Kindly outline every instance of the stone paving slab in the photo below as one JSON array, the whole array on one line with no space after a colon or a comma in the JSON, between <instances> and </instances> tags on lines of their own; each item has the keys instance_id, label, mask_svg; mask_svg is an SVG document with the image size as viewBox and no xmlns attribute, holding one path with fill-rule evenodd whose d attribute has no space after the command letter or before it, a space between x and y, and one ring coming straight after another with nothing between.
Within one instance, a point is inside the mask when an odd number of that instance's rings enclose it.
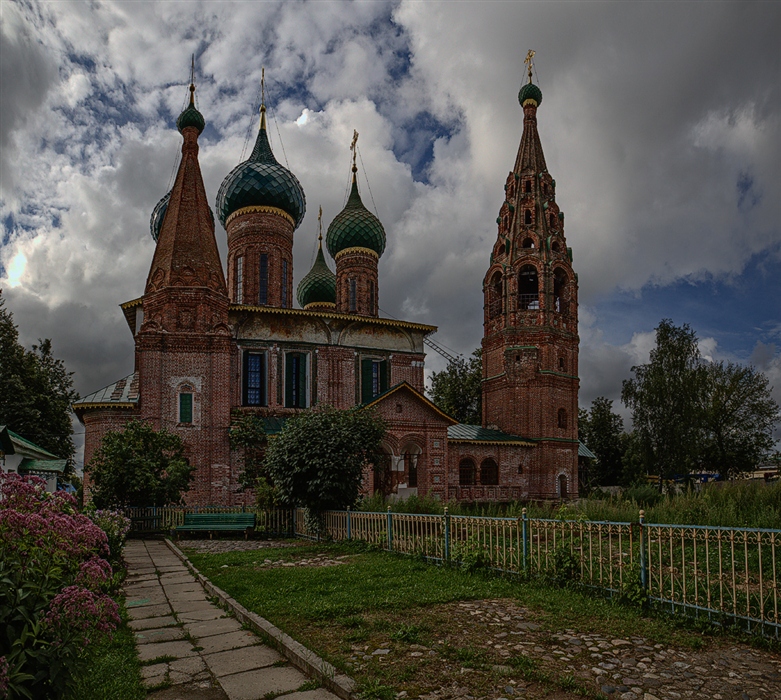
<instances>
[{"instance_id":1,"label":"stone paving slab","mask_svg":"<svg viewBox=\"0 0 781 700\"><path fill-rule=\"evenodd\" d=\"M205 597L201 600L190 601L188 600L171 600L170 604L175 613L182 613L184 614L205 611L209 611L215 609L215 606L209 601Z\"/></svg>"},{"instance_id":2,"label":"stone paving slab","mask_svg":"<svg viewBox=\"0 0 781 700\"><path fill-rule=\"evenodd\" d=\"M284 696L285 700L334 700L335 696L329 691L324 688L318 688L313 690L291 693Z\"/></svg>"},{"instance_id":3,"label":"stone paving slab","mask_svg":"<svg viewBox=\"0 0 781 700\"><path fill-rule=\"evenodd\" d=\"M207 637L198 640L198 646L201 647L204 654L208 654L255 645L260 641L256 635L249 631L241 630Z\"/></svg>"},{"instance_id":4,"label":"stone paving slab","mask_svg":"<svg viewBox=\"0 0 781 700\"><path fill-rule=\"evenodd\" d=\"M137 644L146 643L180 640L185 638L185 631L180 627L166 627L162 628L155 628L146 630L138 631L134 634Z\"/></svg>"},{"instance_id":5,"label":"stone paving slab","mask_svg":"<svg viewBox=\"0 0 781 700\"><path fill-rule=\"evenodd\" d=\"M160 617L154 617L129 621L129 627L134 631L171 626L177 625L177 621L171 616L164 616Z\"/></svg>"},{"instance_id":6,"label":"stone paving slab","mask_svg":"<svg viewBox=\"0 0 781 700\"><path fill-rule=\"evenodd\" d=\"M308 679L299 670L289 667L269 667L226 676L219 679L220 684L230 700L261 700L269 693L280 694L294 691L303 685Z\"/></svg>"},{"instance_id":7,"label":"stone paving slab","mask_svg":"<svg viewBox=\"0 0 781 700\"><path fill-rule=\"evenodd\" d=\"M240 630L242 627L240 623L233 618L226 617L218 619L201 622L185 623L185 628L191 635L197 639Z\"/></svg>"},{"instance_id":8,"label":"stone paving slab","mask_svg":"<svg viewBox=\"0 0 781 700\"><path fill-rule=\"evenodd\" d=\"M183 658L197 654L192 645L189 641L181 640L183 641L175 641L155 643L155 642L137 644L139 658L142 662L164 656L171 656L177 658Z\"/></svg>"},{"instance_id":9,"label":"stone paving slab","mask_svg":"<svg viewBox=\"0 0 781 700\"><path fill-rule=\"evenodd\" d=\"M189 622L195 622L219 619L219 618L224 617L224 612L212 605L212 609L206 609L182 613L177 614L179 621L186 623Z\"/></svg>"},{"instance_id":10,"label":"stone paving slab","mask_svg":"<svg viewBox=\"0 0 781 700\"><path fill-rule=\"evenodd\" d=\"M210 654L204 657L207 664L214 675L220 677L272 665L284 660L278 652L264 645L259 645Z\"/></svg>"},{"instance_id":11,"label":"stone paving slab","mask_svg":"<svg viewBox=\"0 0 781 700\"><path fill-rule=\"evenodd\" d=\"M171 611L171 607L166 602L166 604L137 607L130 607L127 611L128 615L132 620L150 618L160 616L170 615Z\"/></svg>"}]
</instances>

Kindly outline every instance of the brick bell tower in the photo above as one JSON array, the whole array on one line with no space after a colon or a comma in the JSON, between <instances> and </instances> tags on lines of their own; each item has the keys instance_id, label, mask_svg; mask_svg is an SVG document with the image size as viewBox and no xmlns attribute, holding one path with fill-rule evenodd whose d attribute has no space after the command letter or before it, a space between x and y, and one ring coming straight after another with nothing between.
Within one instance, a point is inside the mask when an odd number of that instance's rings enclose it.
<instances>
[{"instance_id":1,"label":"brick bell tower","mask_svg":"<svg viewBox=\"0 0 781 700\"><path fill-rule=\"evenodd\" d=\"M227 232L228 252L228 292L232 304L293 308L293 233L305 215L306 207L304 191L294 174L277 162L268 140L263 78L260 126L253 150L249 158L234 168L223 181L218 192L216 204L219 218Z\"/></svg>"},{"instance_id":2,"label":"brick bell tower","mask_svg":"<svg viewBox=\"0 0 781 700\"><path fill-rule=\"evenodd\" d=\"M518 97L524 113L523 133L515 164L505 183L505 200L497 217L498 235L484 281L483 394L483 424L536 441L528 468L529 497L566 498L577 496L577 433L578 386L577 278L572 267L572 253L565 240L563 215L556 202L556 183L547 170L537 127L537 110L542 100L541 90L532 83L532 51L527 56L529 81L521 89Z\"/></svg>"},{"instance_id":3,"label":"brick bell tower","mask_svg":"<svg viewBox=\"0 0 781 700\"><path fill-rule=\"evenodd\" d=\"M336 262L336 308L338 312L374 317L378 317L378 263L386 245L386 235L381 221L363 205L357 186L357 170L356 161L358 132L354 132L351 148L353 155L351 192L344 208L333 220L329 226L326 239L329 252Z\"/></svg>"},{"instance_id":4,"label":"brick bell tower","mask_svg":"<svg viewBox=\"0 0 781 700\"><path fill-rule=\"evenodd\" d=\"M231 335L228 323L228 294L214 234L214 219L208 205L198 159L198 138L205 126L204 118L194 105L194 86L191 82L189 105L176 122L183 139L182 156L173 188L156 207L152 217L152 232L157 242L142 301L143 321L136 337L136 365L139 373L140 417L156 426L176 432L184 439L187 455L196 469L196 477L186 497L201 503L230 504L230 475L228 437L230 418L230 378Z\"/></svg>"}]
</instances>

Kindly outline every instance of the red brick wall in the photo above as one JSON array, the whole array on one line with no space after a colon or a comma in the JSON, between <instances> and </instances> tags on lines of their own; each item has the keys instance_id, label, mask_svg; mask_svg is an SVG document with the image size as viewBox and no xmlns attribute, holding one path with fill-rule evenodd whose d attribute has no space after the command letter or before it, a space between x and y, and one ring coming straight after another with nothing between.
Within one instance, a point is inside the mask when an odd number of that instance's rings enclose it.
<instances>
[{"instance_id":1,"label":"red brick wall","mask_svg":"<svg viewBox=\"0 0 781 700\"><path fill-rule=\"evenodd\" d=\"M282 307L283 260L288 263L287 285L287 299L286 308L293 308L293 258L292 253L294 228L292 223L282 216L271 212L248 212L231 220L227 226L228 254L227 266L228 272L228 288L230 301L236 304L236 256L243 256L243 294L242 303L246 305L259 305L259 284L260 254L268 254L268 277L267 306Z\"/></svg>"},{"instance_id":2,"label":"red brick wall","mask_svg":"<svg viewBox=\"0 0 781 700\"><path fill-rule=\"evenodd\" d=\"M378 259L375 255L365 252L349 250L337 256L336 263L336 308L338 312L369 316L378 317ZM349 292L351 279L356 280L356 308L351 310ZM371 284L374 288L373 301L371 291Z\"/></svg>"},{"instance_id":3,"label":"red brick wall","mask_svg":"<svg viewBox=\"0 0 781 700\"><path fill-rule=\"evenodd\" d=\"M81 418L85 428L84 459L84 473L83 482L84 502L88 503L91 499L91 481L89 475L89 469L90 463L96 451L100 446L104 436L111 431L121 431L130 420L138 417L138 411L128 409L106 408L107 409L87 410Z\"/></svg>"}]
</instances>

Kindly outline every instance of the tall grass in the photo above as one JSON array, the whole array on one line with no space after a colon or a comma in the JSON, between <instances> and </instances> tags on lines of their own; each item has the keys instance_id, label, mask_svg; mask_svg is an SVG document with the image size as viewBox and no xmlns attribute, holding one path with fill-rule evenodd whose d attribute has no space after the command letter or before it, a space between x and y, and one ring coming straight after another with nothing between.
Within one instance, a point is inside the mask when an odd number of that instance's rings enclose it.
<instances>
[{"instance_id":1,"label":"tall grass","mask_svg":"<svg viewBox=\"0 0 781 700\"><path fill-rule=\"evenodd\" d=\"M446 505L450 514L490 517L519 517L525 507L530 518L558 518L634 522L638 521L640 509L644 510L646 522L656 523L781 529L781 481L769 484L759 481L716 482L704 486L698 491L691 490L677 495L662 495L654 486L643 486L625 490L620 496L604 496L599 494L562 505L557 502L516 502L501 504L493 503L473 504L452 502L446 504L429 497L413 496L403 501L388 502L378 495L363 500L359 508L363 511L384 511L390 505L394 512L442 514Z\"/></svg>"}]
</instances>

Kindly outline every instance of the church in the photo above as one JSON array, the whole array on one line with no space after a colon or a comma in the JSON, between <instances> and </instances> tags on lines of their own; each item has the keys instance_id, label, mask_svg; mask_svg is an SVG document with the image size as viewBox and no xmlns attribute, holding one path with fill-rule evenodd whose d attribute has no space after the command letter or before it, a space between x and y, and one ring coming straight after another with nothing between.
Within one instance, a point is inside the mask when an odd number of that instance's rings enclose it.
<instances>
[{"instance_id":1,"label":"church","mask_svg":"<svg viewBox=\"0 0 781 700\"><path fill-rule=\"evenodd\" d=\"M335 274L327 264L321 232L316 260L293 294L293 238L307 211L304 190L294 174L276 160L269 143L264 103L251 156L227 174L216 196L216 215L222 227L218 234L199 166L198 141L206 122L195 106L192 82L189 105L177 119L183 149L174 184L151 213L151 232L156 244L142 297L120 304L136 347L133 373L77 401L72 408L85 427L85 494L89 494L89 464L104 435L137 418L181 435L196 472L186 500L189 505L245 505L254 498L239 487L239 456L230 450L230 422L242 414L258 415L272 436L289 416L322 404L342 409L358 406L374 409L385 421L384 464L367 468L362 490L398 498L415 494L450 501L501 502L524 499L567 499L578 495L578 389L577 280L564 234L564 216L556 201L556 182L547 169L536 122L543 93L533 82L529 58L529 78L519 92L524 127L514 166L507 176L496 224L497 236L484 279L482 425L461 425L424 396L425 340L437 327L380 317L378 264L387 244L381 221L364 206L358 187L353 143L353 180L347 203L326 228L325 249L335 264ZM226 269L220 258L215 235L228 235Z\"/></svg>"}]
</instances>

